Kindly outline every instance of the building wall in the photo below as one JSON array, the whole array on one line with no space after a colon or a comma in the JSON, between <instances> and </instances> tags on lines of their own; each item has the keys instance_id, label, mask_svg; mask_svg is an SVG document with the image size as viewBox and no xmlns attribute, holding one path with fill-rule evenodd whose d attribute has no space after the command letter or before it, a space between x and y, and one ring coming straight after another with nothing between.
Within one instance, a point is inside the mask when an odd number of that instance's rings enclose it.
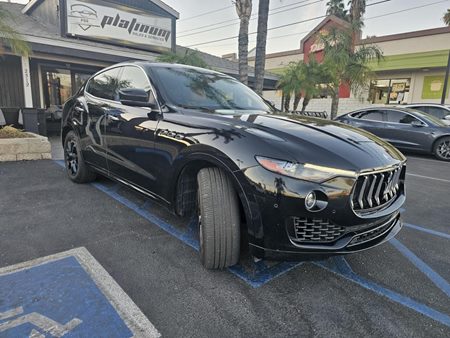
<instances>
[{"instance_id":1,"label":"building wall","mask_svg":"<svg viewBox=\"0 0 450 338\"><path fill-rule=\"evenodd\" d=\"M45 22L47 27L55 33L60 33L60 21L59 12L61 9L59 0L44 0L37 6L32 10L31 15L39 21Z\"/></svg>"},{"instance_id":2,"label":"building wall","mask_svg":"<svg viewBox=\"0 0 450 338\"><path fill-rule=\"evenodd\" d=\"M384 55L396 55L412 53L416 53L434 51L444 49L448 49L450 46L450 33L445 34L441 34L405 39L374 43L384 52Z\"/></svg>"},{"instance_id":3,"label":"building wall","mask_svg":"<svg viewBox=\"0 0 450 338\"><path fill-rule=\"evenodd\" d=\"M304 57L302 53L298 52L298 53L276 57L267 58L266 61L266 70L276 73L280 72L281 71L285 68L287 67L290 62L295 62L302 61ZM255 63L254 57L253 59L249 59L249 65L253 67L254 67Z\"/></svg>"}]
</instances>

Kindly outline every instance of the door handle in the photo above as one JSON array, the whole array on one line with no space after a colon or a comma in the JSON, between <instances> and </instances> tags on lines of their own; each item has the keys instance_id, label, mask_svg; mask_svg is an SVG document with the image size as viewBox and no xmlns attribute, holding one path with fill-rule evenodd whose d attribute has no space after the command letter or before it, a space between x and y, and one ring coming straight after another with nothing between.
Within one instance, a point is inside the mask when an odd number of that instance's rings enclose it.
<instances>
[{"instance_id":1,"label":"door handle","mask_svg":"<svg viewBox=\"0 0 450 338\"><path fill-rule=\"evenodd\" d=\"M120 118L116 116L112 115L108 115L108 119L110 119L112 121L120 121Z\"/></svg>"}]
</instances>

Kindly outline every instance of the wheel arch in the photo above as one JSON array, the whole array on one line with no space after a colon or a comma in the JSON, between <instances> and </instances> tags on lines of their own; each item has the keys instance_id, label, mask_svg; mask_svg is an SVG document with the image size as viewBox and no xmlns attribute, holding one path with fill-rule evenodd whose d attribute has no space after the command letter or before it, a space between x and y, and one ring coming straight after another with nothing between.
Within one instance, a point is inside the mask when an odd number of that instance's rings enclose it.
<instances>
[{"instance_id":1,"label":"wheel arch","mask_svg":"<svg viewBox=\"0 0 450 338\"><path fill-rule=\"evenodd\" d=\"M197 174L201 169L209 167L217 167L225 172L230 179L237 193L240 206L241 217L243 221L241 231L248 233L252 218L251 210L249 201L245 192L244 183L245 185L244 176L238 168L234 168L233 164L231 160L226 163L212 155L208 154L195 154L184 160L182 165L176 170L173 190L173 204L175 212L181 216L185 216L189 214L189 210L195 210L197 202Z\"/></svg>"},{"instance_id":2,"label":"wheel arch","mask_svg":"<svg viewBox=\"0 0 450 338\"><path fill-rule=\"evenodd\" d=\"M444 135L440 135L437 139L436 138L432 144L431 153L434 154L435 152L434 150L437 143L438 142L442 139L445 138L450 138L450 134L446 134Z\"/></svg>"}]
</instances>

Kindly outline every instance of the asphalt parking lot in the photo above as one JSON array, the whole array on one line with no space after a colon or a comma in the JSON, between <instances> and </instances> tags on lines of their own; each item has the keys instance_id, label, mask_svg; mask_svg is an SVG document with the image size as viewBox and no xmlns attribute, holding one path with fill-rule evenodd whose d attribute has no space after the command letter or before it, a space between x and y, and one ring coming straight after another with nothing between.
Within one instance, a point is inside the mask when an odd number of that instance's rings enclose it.
<instances>
[{"instance_id":1,"label":"asphalt parking lot","mask_svg":"<svg viewBox=\"0 0 450 338\"><path fill-rule=\"evenodd\" d=\"M440 162L428 157L408 156L407 201L403 213L405 225L395 240L365 252L319 262L295 262L283 263L242 261L237 267L222 271L206 271L197 258L195 224L192 220L175 218L164 209L138 194L105 179L86 185L75 185L68 180L59 162L45 161L0 164L0 269L23 262L81 247L85 248L135 303L163 337L261 337L318 336L323 337L346 336L450 337L450 176L450 163ZM0 336L8 333L1 330L3 313L8 310L8 299L18 284L10 283L10 288L0 287Z\"/></svg>"}]
</instances>

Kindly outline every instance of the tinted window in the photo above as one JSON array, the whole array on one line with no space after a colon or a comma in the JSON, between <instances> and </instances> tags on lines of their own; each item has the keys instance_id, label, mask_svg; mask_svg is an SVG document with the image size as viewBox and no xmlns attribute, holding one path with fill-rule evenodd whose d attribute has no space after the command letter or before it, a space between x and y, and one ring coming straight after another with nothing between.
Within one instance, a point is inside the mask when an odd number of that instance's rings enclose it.
<instances>
[{"instance_id":1,"label":"tinted window","mask_svg":"<svg viewBox=\"0 0 450 338\"><path fill-rule=\"evenodd\" d=\"M187 108L202 108L213 111L218 110L225 114L232 110L250 110L267 111L271 108L252 90L233 78L217 73L198 70L193 68L169 67L165 68L161 67L154 67L154 71L167 97L169 102L175 105Z\"/></svg>"},{"instance_id":2,"label":"tinted window","mask_svg":"<svg viewBox=\"0 0 450 338\"><path fill-rule=\"evenodd\" d=\"M118 92L117 88L118 80L118 76L121 68L115 68L97 75L90 80L87 88L87 92L97 97L112 100L118 100Z\"/></svg>"},{"instance_id":3,"label":"tinted window","mask_svg":"<svg viewBox=\"0 0 450 338\"><path fill-rule=\"evenodd\" d=\"M147 76L140 68L131 66L123 67L123 71L119 83L119 89L126 89L130 88L135 89L144 89L149 95L149 102L155 103L156 101L152 92L150 82Z\"/></svg>"},{"instance_id":4,"label":"tinted window","mask_svg":"<svg viewBox=\"0 0 450 338\"><path fill-rule=\"evenodd\" d=\"M372 110L374 111L370 111L359 114L358 118L363 120L382 121L383 121L383 111L377 110Z\"/></svg>"},{"instance_id":5,"label":"tinted window","mask_svg":"<svg viewBox=\"0 0 450 338\"><path fill-rule=\"evenodd\" d=\"M411 115L398 111L387 111L387 121L389 122L406 124L410 124L414 121L416 121L421 122Z\"/></svg>"},{"instance_id":6,"label":"tinted window","mask_svg":"<svg viewBox=\"0 0 450 338\"><path fill-rule=\"evenodd\" d=\"M439 107L430 106L426 112L440 119L444 119L446 115L450 115L450 111L447 110L443 108Z\"/></svg>"}]
</instances>

